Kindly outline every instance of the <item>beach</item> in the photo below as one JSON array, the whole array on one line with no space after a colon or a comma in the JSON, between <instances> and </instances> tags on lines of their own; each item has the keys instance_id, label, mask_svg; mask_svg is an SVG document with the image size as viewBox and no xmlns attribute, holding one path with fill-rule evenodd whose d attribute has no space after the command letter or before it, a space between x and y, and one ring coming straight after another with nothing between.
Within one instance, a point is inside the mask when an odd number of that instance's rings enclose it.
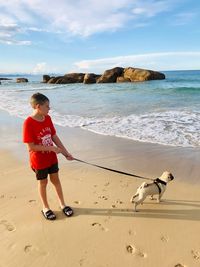
<instances>
[{"instance_id":1,"label":"beach","mask_svg":"<svg viewBox=\"0 0 200 267\"><path fill-rule=\"evenodd\" d=\"M183 267L200 266L199 220L200 216L199 209L200 205L199 168L198 162L200 154L199 148L190 148L160 145L134 141L117 137L100 135L77 128L64 128L57 126L57 132L68 149L75 157L88 162L150 178L157 178L163 171L168 170L174 175L175 180L169 183L161 203L147 199L138 207L139 212L134 212L130 198L135 193L138 186L145 180L111 172L78 162L67 161L59 154L60 170L60 176L66 201L74 210L74 216L67 219L59 208L54 189L49 182L48 193L50 205L57 215L57 221L48 221L41 215L41 205L37 191L37 182L28 162L28 154L25 147L21 141L21 129L22 119L11 119L10 115L5 112L0 112L2 140L0 148L1 165L0 172L0 228L1 238L0 249L1 253L0 266L12 267L17 266L46 266L50 267L61 266L106 266L110 267L127 266L147 267L170 266ZM15 129L15 134L10 137L7 133L9 129Z\"/></svg>"},{"instance_id":2,"label":"beach","mask_svg":"<svg viewBox=\"0 0 200 267\"><path fill-rule=\"evenodd\" d=\"M200 8L200 1L189 0L181 1L164 0L82 1L0 0L0 207L0 267L200 267L200 64L200 36L199 32Z\"/></svg>"},{"instance_id":3,"label":"beach","mask_svg":"<svg viewBox=\"0 0 200 267\"><path fill-rule=\"evenodd\" d=\"M0 207L0 267L200 267L200 57L200 42L199 25L200 1L189 0L181 1L164 0L82 1L0 0Z\"/></svg>"}]
</instances>

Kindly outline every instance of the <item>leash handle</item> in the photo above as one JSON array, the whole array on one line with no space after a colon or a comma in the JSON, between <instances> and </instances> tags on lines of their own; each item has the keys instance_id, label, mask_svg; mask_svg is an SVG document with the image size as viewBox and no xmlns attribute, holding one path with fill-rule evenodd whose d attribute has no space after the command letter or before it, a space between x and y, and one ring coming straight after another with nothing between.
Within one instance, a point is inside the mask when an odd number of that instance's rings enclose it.
<instances>
[{"instance_id":1,"label":"leash handle","mask_svg":"<svg viewBox=\"0 0 200 267\"><path fill-rule=\"evenodd\" d=\"M73 159L79 162L87 164L93 166L106 170L121 174L134 177L142 179L150 180L152 181L153 179L137 175L121 171L109 168L94 164L88 162L75 158Z\"/></svg>"}]
</instances>

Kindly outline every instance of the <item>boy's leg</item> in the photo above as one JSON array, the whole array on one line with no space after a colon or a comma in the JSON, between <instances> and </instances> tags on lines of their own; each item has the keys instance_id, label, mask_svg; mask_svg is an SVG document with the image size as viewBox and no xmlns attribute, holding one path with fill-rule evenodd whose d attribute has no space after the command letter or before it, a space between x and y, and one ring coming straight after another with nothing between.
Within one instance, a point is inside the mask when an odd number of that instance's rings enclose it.
<instances>
[{"instance_id":1,"label":"boy's leg","mask_svg":"<svg viewBox=\"0 0 200 267\"><path fill-rule=\"evenodd\" d=\"M49 210L49 205L47 199L47 194L46 190L48 181L47 178L46 179L38 180L38 189L39 195L41 199L43 207L44 212L45 210Z\"/></svg>"},{"instance_id":2,"label":"boy's leg","mask_svg":"<svg viewBox=\"0 0 200 267\"><path fill-rule=\"evenodd\" d=\"M58 196L60 206L62 209L66 206L65 203L63 193L62 188L59 177L58 172L57 173L53 173L49 174L50 178L50 180L55 187L56 192Z\"/></svg>"}]
</instances>

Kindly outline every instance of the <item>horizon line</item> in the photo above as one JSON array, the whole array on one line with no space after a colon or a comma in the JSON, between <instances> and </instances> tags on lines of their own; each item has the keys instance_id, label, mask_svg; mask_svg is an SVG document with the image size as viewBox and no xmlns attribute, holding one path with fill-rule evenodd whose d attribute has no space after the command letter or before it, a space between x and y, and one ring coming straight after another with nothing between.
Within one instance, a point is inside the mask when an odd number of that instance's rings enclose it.
<instances>
[{"instance_id":1,"label":"horizon line","mask_svg":"<svg viewBox=\"0 0 200 267\"><path fill-rule=\"evenodd\" d=\"M0 72L0 76L5 75L3 76L10 75L8 76L12 75L14 76L23 75L30 75L34 76L41 75L62 75L62 73L60 72L55 73L51 72L45 73L46 72L42 73L34 73L18 72L11 72L9 73L5 72L7 73ZM172 70L156 70L158 72L164 72L175 71L173 72L178 71L200 71L200 69L174 69ZM67 72L70 73L95 73L93 72ZM141 69L150 70L150 69L143 68L139 68L137 69ZM151 69L153 72L154 70ZM67 73L63 74L64 75ZM138 67L134 67L136 68Z\"/></svg>"}]
</instances>

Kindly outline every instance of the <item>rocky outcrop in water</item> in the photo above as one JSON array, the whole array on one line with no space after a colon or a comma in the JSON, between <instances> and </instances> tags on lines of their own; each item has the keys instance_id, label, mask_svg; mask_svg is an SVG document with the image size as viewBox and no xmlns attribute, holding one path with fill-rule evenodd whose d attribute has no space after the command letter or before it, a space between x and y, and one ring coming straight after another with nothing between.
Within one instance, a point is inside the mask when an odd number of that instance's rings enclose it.
<instances>
[{"instance_id":1,"label":"rocky outcrop in water","mask_svg":"<svg viewBox=\"0 0 200 267\"><path fill-rule=\"evenodd\" d=\"M118 67L108 70L106 70L97 81L97 83L115 83L117 79L117 77L122 76L123 74L124 68Z\"/></svg>"},{"instance_id":2,"label":"rocky outcrop in water","mask_svg":"<svg viewBox=\"0 0 200 267\"><path fill-rule=\"evenodd\" d=\"M165 75L163 73L151 70L130 67L126 68L119 67L115 67L115 68L108 70L105 71L102 75L98 75L93 73L73 73L65 74L64 76L52 77L48 76L50 75L43 75L43 82L46 83L60 84L79 83L91 84L92 83L113 83L118 82L116 83L125 82L139 82L151 80L158 80L165 79Z\"/></svg>"},{"instance_id":3,"label":"rocky outcrop in water","mask_svg":"<svg viewBox=\"0 0 200 267\"><path fill-rule=\"evenodd\" d=\"M93 73L88 73L86 74L85 74L84 78L83 83L88 84L96 83L97 81L101 76L102 75L98 75Z\"/></svg>"},{"instance_id":4,"label":"rocky outcrop in water","mask_svg":"<svg viewBox=\"0 0 200 267\"><path fill-rule=\"evenodd\" d=\"M49 75L43 75L43 83L47 83L51 78Z\"/></svg>"},{"instance_id":5,"label":"rocky outcrop in water","mask_svg":"<svg viewBox=\"0 0 200 267\"><path fill-rule=\"evenodd\" d=\"M154 80L158 80L165 79L165 75L162 73L150 70L148 70L136 68L129 67L124 69L123 77L126 79L128 79L132 82L143 81Z\"/></svg>"},{"instance_id":6,"label":"rocky outcrop in water","mask_svg":"<svg viewBox=\"0 0 200 267\"><path fill-rule=\"evenodd\" d=\"M24 83L28 82L28 79L26 78L16 78L16 82L19 83Z\"/></svg>"},{"instance_id":7,"label":"rocky outcrop in water","mask_svg":"<svg viewBox=\"0 0 200 267\"><path fill-rule=\"evenodd\" d=\"M10 78L0 78L0 82L2 80L13 80Z\"/></svg>"}]
</instances>

